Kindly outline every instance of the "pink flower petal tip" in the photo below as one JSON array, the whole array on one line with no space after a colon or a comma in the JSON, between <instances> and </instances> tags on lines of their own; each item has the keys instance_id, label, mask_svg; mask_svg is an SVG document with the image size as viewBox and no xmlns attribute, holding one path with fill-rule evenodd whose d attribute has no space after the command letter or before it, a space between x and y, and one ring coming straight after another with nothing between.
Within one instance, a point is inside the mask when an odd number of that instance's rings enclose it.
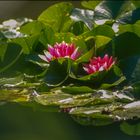
<instances>
[{"instance_id":1,"label":"pink flower petal tip","mask_svg":"<svg viewBox=\"0 0 140 140\"><path fill-rule=\"evenodd\" d=\"M38 55L41 59L47 62L49 62L54 59L63 58L69 58L73 60L75 60L79 57L80 53L78 50L79 49L77 46L77 49L73 43L72 44L68 44L63 41L63 42L59 44L57 42L54 46L48 45L48 51L45 50L44 53L44 55Z\"/></svg>"},{"instance_id":2,"label":"pink flower petal tip","mask_svg":"<svg viewBox=\"0 0 140 140\"><path fill-rule=\"evenodd\" d=\"M110 58L108 55L109 54L105 54L103 58L102 59L99 55L99 57L95 57L90 60L89 64L85 64L83 67L83 68L88 74L92 74L99 71L102 71L110 69L115 63L115 59L111 56Z\"/></svg>"}]
</instances>

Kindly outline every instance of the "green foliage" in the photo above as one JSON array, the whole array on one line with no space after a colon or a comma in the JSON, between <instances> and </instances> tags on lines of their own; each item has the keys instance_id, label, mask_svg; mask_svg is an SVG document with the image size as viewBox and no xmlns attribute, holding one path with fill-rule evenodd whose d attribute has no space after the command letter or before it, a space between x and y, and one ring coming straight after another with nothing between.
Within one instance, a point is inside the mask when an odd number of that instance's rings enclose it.
<instances>
[{"instance_id":1,"label":"green foliage","mask_svg":"<svg viewBox=\"0 0 140 140\"><path fill-rule=\"evenodd\" d=\"M127 122L123 122L120 126L120 129L125 133L132 136L134 135L138 135L136 136L140 135L140 130L139 132L140 124L139 123L133 124Z\"/></svg>"},{"instance_id":2,"label":"green foliage","mask_svg":"<svg viewBox=\"0 0 140 140\"><path fill-rule=\"evenodd\" d=\"M122 59L132 56L139 55L140 53L140 46L139 48L140 39L137 35L133 33L127 32L128 33L124 33L118 36L113 40L114 46L113 45L114 49L113 47L114 50L113 50L118 59ZM129 50L126 49L130 48L129 49Z\"/></svg>"},{"instance_id":3,"label":"green foliage","mask_svg":"<svg viewBox=\"0 0 140 140\"><path fill-rule=\"evenodd\" d=\"M72 4L64 2L62 3L56 4L44 11L38 18L38 20L45 24L50 25L54 30L55 31L59 32L64 31L68 31L69 27L70 25L71 27L72 22L70 18L70 12L71 12L73 8Z\"/></svg>"},{"instance_id":4,"label":"green foliage","mask_svg":"<svg viewBox=\"0 0 140 140\"><path fill-rule=\"evenodd\" d=\"M94 12L90 10L87 10L75 8L72 12L71 18L76 21L80 21L84 22L89 29L92 29L93 25L93 14Z\"/></svg>"},{"instance_id":5,"label":"green foliage","mask_svg":"<svg viewBox=\"0 0 140 140\"><path fill-rule=\"evenodd\" d=\"M63 60L55 60L51 62L50 61L50 65L45 75L45 82L50 85L59 85L61 84L68 78L69 70L71 66L70 67L71 63L70 60L65 60L61 59Z\"/></svg>"},{"instance_id":6,"label":"green foliage","mask_svg":"<svg viewBox=\"0 0 140 140\"><path fill-rule=\"evenodd\" d=\"M39 15L37 20L22 19L5 21L0 26L0 102L17 102L29 106L35 106L39 109L54 111L61 111L66 112L74 118L79 123L85 125L107 125L117 121L131 120L135 117L140 118L139 111L140 106L139 102L140 82L140 28L140 15L139 2L135 1L82 1L83 10L75 7L69 2L65 2L57 3L44 11ZM41 60L38 55L43 53L44 50L48 50L48 45L53 45L64 41L67 43L74 43L81 55L75 60L64 58L54 59L50 62L46 62ZM83 69L84 64L88 63L90 59L96 56L103 56L107 54L114 57L116 62L110 69L93 73L88 75ZM124 123L120 127L124 131L129 128L128 133L132 134L128 125Z\"/></svg>"},{"instance_id":7,"label":"green foliage","mask_svg":"<svg viewBox=\"0 0 140 140\"><path fill-rule=\"evenodd\" d=\"M140 31L139 27L140 25L140 21L138 20L135 24L131 24L121 25L119 27L119 32L117 33L121 34L127 32L131 32L137 34L139 37L140 35Z\"/></svg>"},{"instance_id":8,"label":"green foliage","mask_svg":"<svg viewBox=\"0 0 140 140\"><path fill-rule=\"evenodd\" d=\"M83 7L93 10L100 2L101 1L82 1L81 4Z\"/></svg>"},{"instance_id":9,"label":"green foliage","mask_svg":"<svg viewBox=\"0 0 140 140\"><path fill-rule=\"evenodd\" d=\"M23 48L23 52L26 54L27 54L31 53L34 48L35 48L36 44L38 41L38 35L34 35L32 36L21 38L17 38L11 41L14 43L19 45Z\"/></svg>"},{"instance_id":10,"label":"green foliage","mask_svg":"<svg viewBox=\"0 0 140 140\"><path fill-rule=\"evenodd\" d=\"M1 61L3 61L5 53L6 53L7 47L8 44L5 42L1 42L0 47L0 55Z\"/></svg>"}]
</instances>

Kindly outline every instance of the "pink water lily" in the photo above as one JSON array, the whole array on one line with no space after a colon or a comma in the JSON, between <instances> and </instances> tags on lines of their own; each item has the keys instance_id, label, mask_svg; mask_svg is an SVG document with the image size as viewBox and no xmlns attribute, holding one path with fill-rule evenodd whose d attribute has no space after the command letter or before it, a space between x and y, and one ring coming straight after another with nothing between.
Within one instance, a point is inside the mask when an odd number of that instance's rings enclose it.
<instances>
[{"instance_id":1,"label":"pink water lily","mask_svg":"<svg viewBox=\"0 0 140 140\"><path fill-rule=\"evenodd\" d=\"M59 44L60 43L56 43L54 46L48 45L48 51L44 50L44 55L39 55L39 57L43 60L47 62L49 62L54 59L63 58L69 58L73 60L75 60L79 57L80 53L78 51L78 46L77 49L73 43L69 44L68 44L63 41L63 42Z\"/></svg>"},{"instance_id":2,"label":"pink water lily","mask_svg":"<svg viewBox=\"0 0 140 140\"><path fill-rule=\"evenodd\" d=\"M85 64L83 68L88 74L92 74L99 71L102 71L110 69L115 63L115 59L111 56L110 58L108 55L109 54L105 54L103 58L99 57L101 56L97 57L94 57L91 59L89 64Z\"/></svg>"}]
</instances>

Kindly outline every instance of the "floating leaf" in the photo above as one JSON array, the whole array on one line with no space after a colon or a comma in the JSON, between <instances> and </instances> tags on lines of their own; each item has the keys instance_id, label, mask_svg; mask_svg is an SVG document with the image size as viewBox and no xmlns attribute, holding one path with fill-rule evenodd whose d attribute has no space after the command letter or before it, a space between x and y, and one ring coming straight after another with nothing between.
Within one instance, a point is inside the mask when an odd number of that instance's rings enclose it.
<instances>
[{"instance_id":1,"label":"floating leaf","mask_svg":"<svg viewBox=\"0 0 140 140\"><path fill-rule=\"evenodd\" d=\"M70 100L71 100L71 95L67 94L53 94L47 93L49 94L44 94L34 97L34 98L36 102L41 104L44 105L52 105L55 106L53 105L58 106L63 102L67 100L67 101Z\"/></svg>"},{"instance_id":2,"label":"floating leaf","mask_svg":"<svg viewBox=\"0 0 140 140\"><path fill-rule=\"evenodd\" d=\"M3 89L1 90L0 88L0 102L4 101L7 102L28 102L29 100L29 95L26 93L29 93L27 89L20 90L18 89L9 90L7 89Z\"/></svg>"},{"instance_id":3,"label":"floating leaf","mask_svg":"<svg viewBox=\"0 0 140 140\"><path fill-rule=\"evenodd\" d=\"M89 88L91 87L83 86L78 86L80 87L76 86L68 86L70 87L65 87L61 89L63 92L71 94L80 94L93 92L93 89Z\"/></svg>"},{"instance_id":4,"label":"floating leaf","mask_svg":"<svg viewBox=\"0 0 140 140\"><path fill-rule=\"evenodd\" d=\"M0 78L0 86L9 85L10 88L10 84L12 87L14 87L14 84L15 85L23 82L23 76L21 75L18 76L10 78ZM12 86L12 85L13 85L13 86Z\"/></svg>"}]
</instances>

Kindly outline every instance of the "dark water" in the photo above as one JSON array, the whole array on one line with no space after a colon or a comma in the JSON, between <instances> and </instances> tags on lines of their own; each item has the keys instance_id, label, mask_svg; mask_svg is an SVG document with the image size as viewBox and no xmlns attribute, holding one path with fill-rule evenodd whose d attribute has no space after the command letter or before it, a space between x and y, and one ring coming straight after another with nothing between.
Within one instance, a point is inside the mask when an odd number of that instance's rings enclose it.
<instances>
[{"instance_id":1,"label":"dark water","mask_svg":"<svg viewBox=\"0 0 140 140\"><path fill-rule=\"evenodd\" d=\"M104 140L102 139L109 140L140 140L140 136L130 136L125 134L121 131L118 123L112 125L95 127L93 126L83 126L74 121L73 119L65 114L59 113L50 113L32 109L33 108L25 107L20 105L10 104L5 104L7 105L0 106L0 140Z\"/></svg>"}]
</instances>

